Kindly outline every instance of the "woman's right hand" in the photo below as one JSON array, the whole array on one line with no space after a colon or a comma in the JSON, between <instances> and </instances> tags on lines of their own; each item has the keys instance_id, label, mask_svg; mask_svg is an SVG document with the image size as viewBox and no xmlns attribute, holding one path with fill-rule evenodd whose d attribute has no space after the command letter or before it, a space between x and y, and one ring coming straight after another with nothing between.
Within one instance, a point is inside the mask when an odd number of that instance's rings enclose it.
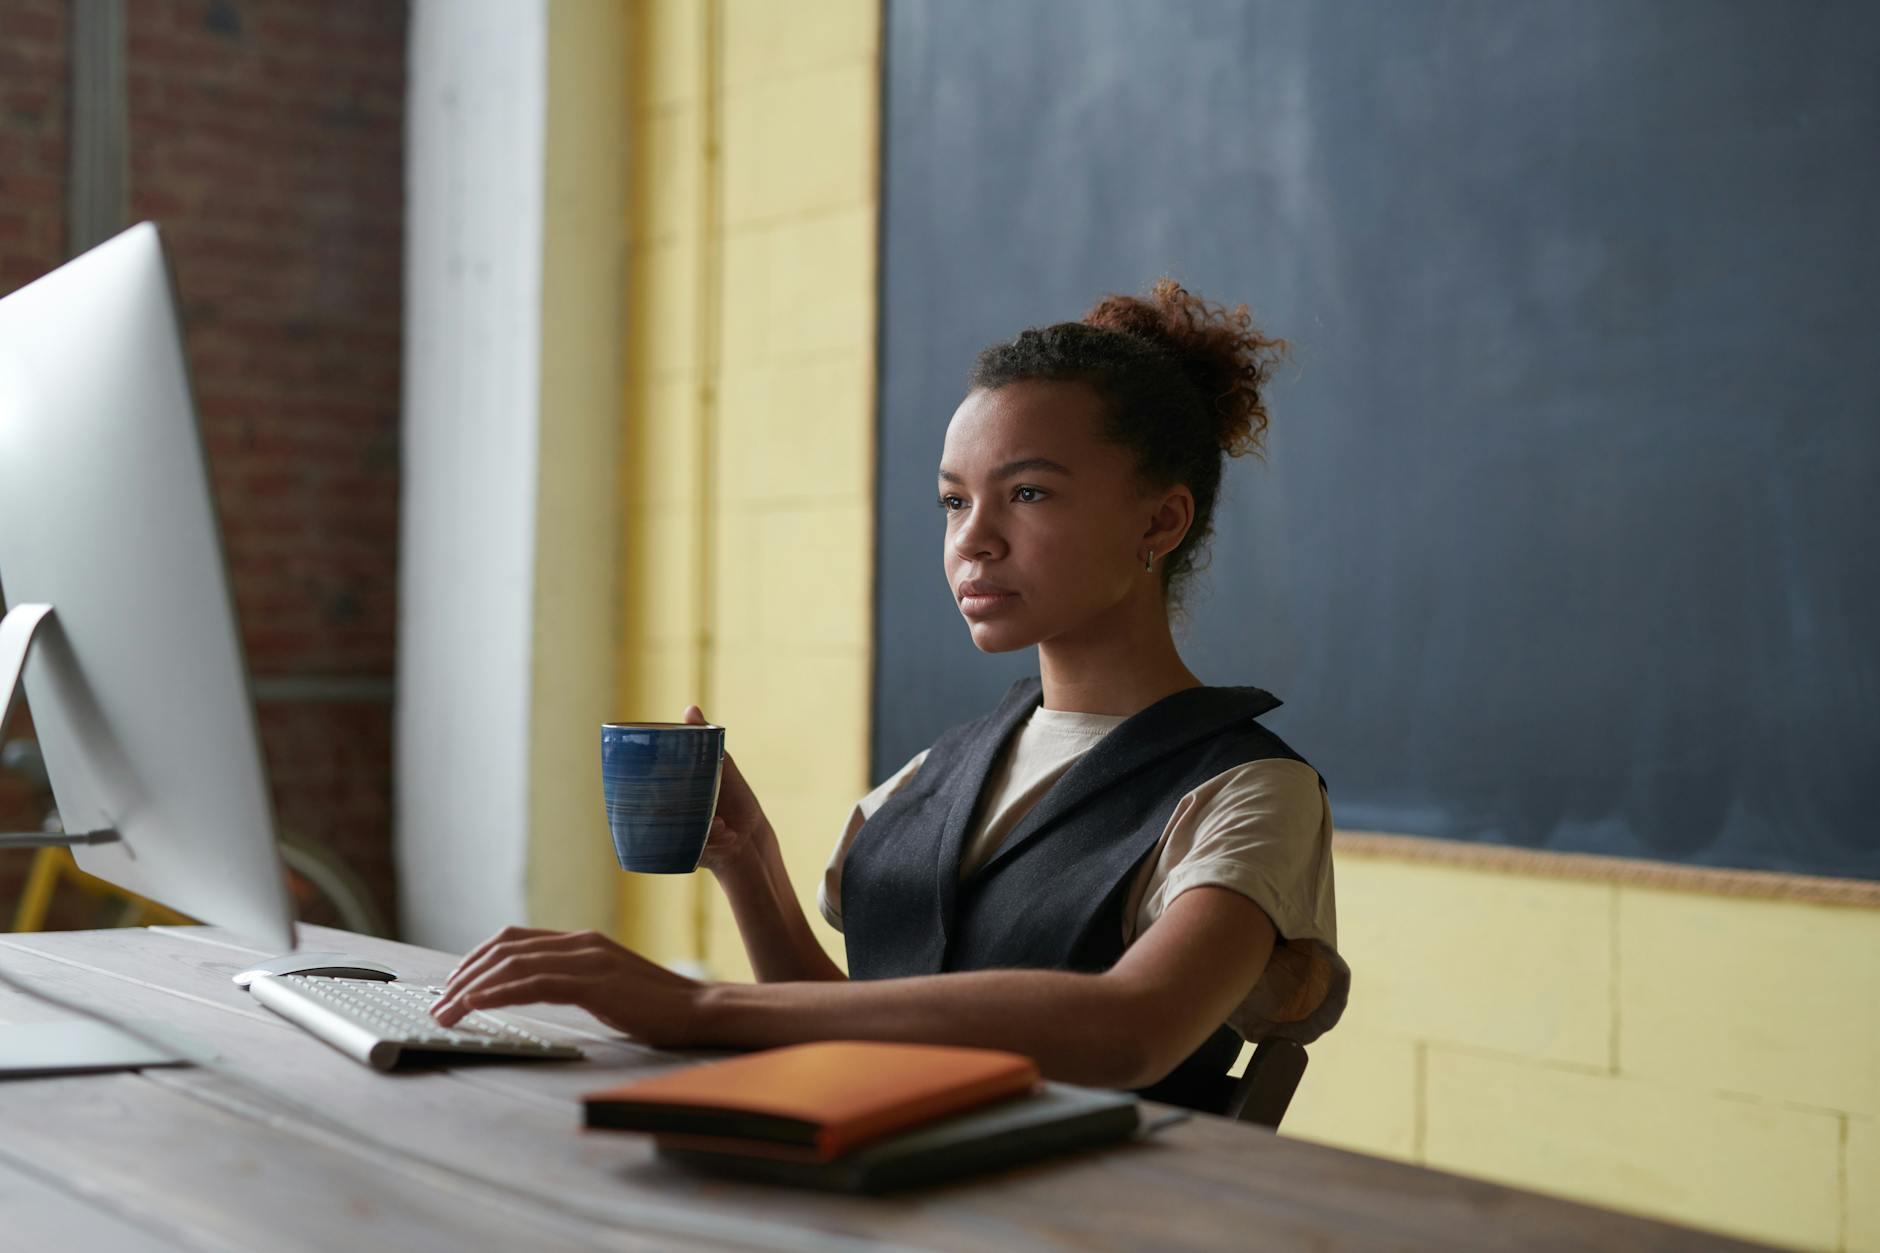
<instances>
[{"instance_id":1,"label":"woman's right hand","mask_svg":"<svg viewBox=\"0 0 1880 1253\"><path fill-rule=\"evenodd\" d=\"M760 841L768 827L768 822L754 793L727 750L724 756L717 802L700 866L715 873L737 869L758 859L761 852ZM703 726L709 721L695 704L685 710L683 722Z\"/></svg>"}]
</instances>

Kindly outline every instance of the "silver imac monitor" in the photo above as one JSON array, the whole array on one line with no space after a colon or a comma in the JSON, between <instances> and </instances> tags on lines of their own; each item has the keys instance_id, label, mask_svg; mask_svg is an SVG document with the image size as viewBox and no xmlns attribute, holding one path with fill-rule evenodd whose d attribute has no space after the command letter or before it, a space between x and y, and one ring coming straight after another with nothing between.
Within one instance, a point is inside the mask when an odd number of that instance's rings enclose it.
<instances>
[{"instance_id":1,"label":"silver imac monitor","mask_svg":"<svg viewBox=\"0 0 1880 1253\"><path fill-rule=\"evenodd\" d=\"M250 687L182 344L172 278L158 227L148 221L125 231L0 300L0 589L7 613L0 625L0 740L21 674L65 834L83 870L279 952L295 948L292 908L279 855Z\"/></svg>"}]
</instances>

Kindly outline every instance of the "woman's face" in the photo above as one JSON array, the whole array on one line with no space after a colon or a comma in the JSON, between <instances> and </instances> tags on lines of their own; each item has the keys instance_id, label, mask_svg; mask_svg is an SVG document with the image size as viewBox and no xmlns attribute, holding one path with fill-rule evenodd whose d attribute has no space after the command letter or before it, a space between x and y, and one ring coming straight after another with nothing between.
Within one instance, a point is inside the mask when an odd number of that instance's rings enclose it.
<instances>
[{"instance_id":1,"label":"woman's face","mask_svg":"<svg viewBox=\"0 0 1880 1253\"><path fill-rule=\"evenodd\" d=\"M1192 514L1192 496L1184 486L1147 496L1137 489L1130 452L1100 439L1100 399L1085 383L1031 380L969 392L950 420L939 467L938 500L946 526L942 552L948 583L980 651L1002 652L1030 646L1093 623L1139 596L1161 603L1160 577L1144 570L1145 552L1155 546L1158 559L1178 544ZM972 597L969 580L993 584L1004 594Z\"/></svg>"}]
</instances>

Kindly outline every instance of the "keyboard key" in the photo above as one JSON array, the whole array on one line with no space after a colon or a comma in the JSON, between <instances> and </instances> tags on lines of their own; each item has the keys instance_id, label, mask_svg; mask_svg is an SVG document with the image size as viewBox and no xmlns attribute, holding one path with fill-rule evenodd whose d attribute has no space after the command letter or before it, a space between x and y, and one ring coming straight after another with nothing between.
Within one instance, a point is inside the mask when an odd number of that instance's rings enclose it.
<instances>
[{"instance_id":1,"label":"keyboard key","mask_svg":"<svg viewBox=\"0 0 1880 1253\"><path fill-rule=\"evenodd\" d=\"M258 979L249 989L265 1006L362 1062L389 1068L403 1051L456 1052L520 1057L575 1058L585 1055L576 1047L555 1042L482 1011L472 1011L451 1028L439 1027L429 1011L443 993L443 987L298 975Z\"/></svg>"}]
</instances>

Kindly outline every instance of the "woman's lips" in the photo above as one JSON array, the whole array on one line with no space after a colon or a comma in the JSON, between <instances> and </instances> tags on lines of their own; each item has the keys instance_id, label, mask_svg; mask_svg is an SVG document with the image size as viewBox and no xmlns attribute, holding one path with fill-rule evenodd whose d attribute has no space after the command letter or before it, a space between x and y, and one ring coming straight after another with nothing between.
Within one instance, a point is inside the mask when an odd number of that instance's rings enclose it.
<instances>
[{"instance_id":1,"label":"woman's lips","mask_svg":"<svg viewBox=\"0 0 1880 1253\"><path fill-rule=\"evenodd\" d=\"M983 594L974 593L962 596L960 602L962 612L969 616L981 616L995 612L1013 602L1018 598L1016 593Z\"/></svg>"}]
</instances>

